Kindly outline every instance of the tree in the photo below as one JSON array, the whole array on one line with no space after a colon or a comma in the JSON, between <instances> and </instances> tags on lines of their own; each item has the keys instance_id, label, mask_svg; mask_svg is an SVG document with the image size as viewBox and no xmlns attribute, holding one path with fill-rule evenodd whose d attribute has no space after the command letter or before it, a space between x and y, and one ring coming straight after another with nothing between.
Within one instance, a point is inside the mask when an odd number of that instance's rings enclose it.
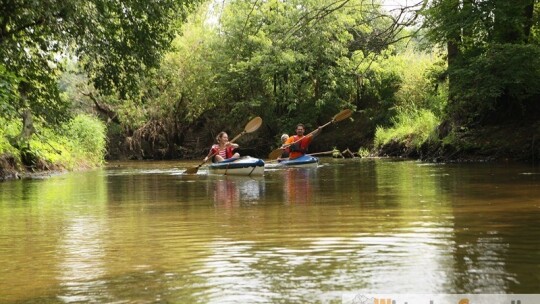
<instances>
[{"instance_id":1,"label":"tree","mask_svg":"<svg viewBox=\"0 0 540 304\"><path fill-rule=\"evenodd\" d=\"M449 93L448 113L453 120L463 123L504 120L533 115L540 110L538 99L540 95L540 61L539 56L540 48L533 34L537 31L538 16L534 14L535 0L518 0L514 1L494 0L479 1L467 0L437 0L431 1L424 13L426 18L425 26L428 30L431 41L447 46Z\"/></svg>"},{"instance_id":2,"label":"tree","mask_svg":"<svg viewBox=\"0 0 540 304\"><path fill-rule=\"evenodd\" d=\"M173 50L167 53L159 69L149 77L141 78L143 84L139 96L129 96L119 105L101 99L99 104L113 106L131 142L139 138L165 151L167 156L178 155L178 145L187 145L191 142L198 142L199 137L212 139L211 134L233 126L242 127L250 116L262 116L266 125L258 134L271 136L291 129L300 120L313 126L325 121L344 107L364 106L371 107L372 100L379 113L395 105L391 95L398 87L399 76L393 71L384 71L388 65L376 63L394 54L395 49L387 47L410 36L402 29L414 21L400 17L401 11L395 16L383 11L377 1L341 0L330 2L322 0L266 1L237 0L225 2L217 10L207 11L210 6L204 6L183 25L182 33L173 43ZM226 129L233 133L240 130ZM260 144L268 148L267 142Z\"/></svg>"},{"instance_id":3,"label":"tree","mask_svg":"<svg viewBox=\"0 0 540 304\"><path fill-rule=\"evenodd\" d=\"M190 6L198 0L161 0L157 1L135 0L124 1L112 0L94 0L88 1L66 0L49 0L37 2L28 0L1 0L0 5L0 74L2 82L6 82L17 91L0 100L1 107L6 110L0 113L3 117L12 118L28 113L22 119L30 119L28 115L33 114L39 119L51 123L59 122L67 116L69 101L60 99L57 79L67 56L79 61L95 86L105 94L116 92L122 98L137 94L139 82L143 75L159 64L162 55L169 47L178 27L176 23L184 18Z\"/></svg>"},{"instance_id":4,"label":"tree","mask_svg":"<svg viewBox=\"0 0 540 304\"><path fill-rule=\"evenodd\" d=\"M240 111L259 105L266 114L266 121L276 134L289 129L298 121L321 122L327 119L328 113L336 113L340 107L352 107L361 103L359 92L371 74L369 63L384 57L388 46L406 37L403 28L414 23L414 16L409 19L398 14L394 16L383 10L377 1L340 0L336 1L310 0L298 1L231 1L222 14L220 32L223 42L219 48L223 53L224 63L215 80L229 88L231 112Z\"/></svg>"}]
</instances>

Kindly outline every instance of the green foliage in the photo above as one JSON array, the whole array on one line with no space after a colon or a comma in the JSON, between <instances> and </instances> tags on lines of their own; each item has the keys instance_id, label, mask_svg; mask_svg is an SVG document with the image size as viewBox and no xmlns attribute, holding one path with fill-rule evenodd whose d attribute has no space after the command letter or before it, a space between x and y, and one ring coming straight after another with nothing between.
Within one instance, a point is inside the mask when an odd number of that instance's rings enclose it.
<instances>
[{"instance_id":1,"label":"green foliage","mask_svg":"<svg viewBox=\"0 0 540 304\"><path fill-rule=\"evenodd\" d=\"M369 149L361 147L360 147L357 153L360 157L365 158L370 156L370 153Z\"/></svg>"},{"instance_id":2,"label":"green foliage","mask_svg":"<svg viewBox=\"0 0 540 304\"><path fill-rule=\"evenodd\" d=\"M9 3L10 9L4 9L2 13L2 29L0 33L0 58L3 65L0 69L0 81L5 83L6 75L17 75L8 79L8 86L18 90L18 94L13 93L1 96L0 101L1 115L6 118L19 116L23 109L30 109L36 118L51 123L60 122L68 118L69 100L60 98L57 81L64 64L64 59L75 55L98 89L106 93L118 93L120 97L137 95L139 80L151 69L159 64L163 52L167 50L177 28L177 22L184 18L190 4L198 0L167 0L155 2L149 2L145 0L123 1L94 0L90 1L54 0L38 5L28 0L16 0Z\"/></svg>"},{"instance_id":3,"label":"green foliage","mask_svg":"<svg viewBox=\"0 0 540 304\"><path fill-rule=\"evenodd\" d=\"M540 46L534 45L504 44L500 45L492 45L483 55L467 58L465 63L456 67L448 72L455 74L456 86L461 89L455 92L456 102L451 105L452 112L461 113L461 116L473 118L497 111L503 111L507 114L524 115L526 110L535 106L540 95Z\"/></svg>"},{"instance_id":4,"label":"green foliage","mask_svg":"<svg viewBox=\"0 0 540 304\"><path fill-rule=\"evenodd\" d=\"M377 148L393 141L403 143L408 147L413 147L418 148L423 143L427 141L432 136L434 131L441 121L429 110L418 110L420 111L400 112L393 120L393 126L389 128L377 127L374 143Z\"/></svg>"},{"instance_id":5,"label":"green foliage","mask_svg":"<svg viewBox=\"0 0 540 304\"><path fill-rule=\"evenodd\" d=\"M139 80L148 70L159 65L163 51L167 49L176 32L176 21L184 18L189 4L197 1L186 1L168 0L156 2L150 2L142 0L125 2L121 1L104 1L94 0L94 5L86 5L74 8L82 21L80 26L72 29L77 46L77 54L83 57L83 66L89 73L96 86L106 93L112 93L115 88L119 88L119 95L123 98L137 93Z\"/></svg>"},{"instance_id":6,"label":"green foliage","mask_svg":"<svg viewBox=\"0 0 540 304\"><path fill-rule=\"evenodd\" d=\"M9 140L11 138L15 138L18 134L22 125L20 121L9 121L4 118L0 117L0 125L2 126L0 129L0 155L9 154L16 156L18 156L18 150L13 146L11 144Z\"/></svg>"},{"instance_id":7,"label":"green foliage","mask_svg":"<svg viewBox=\"0 0 540 304\"><path fill-rule=\"evenodd\" d=\"M332 157L336 158L341 157L342 157L342 155L338 148L337 147L333 147L332 150L332 154L331 152Z\"/></svg>"},{"instance_id":8,"label":"green foliage","mask_svg":"<svg viewBox=\"0 0 540 304\"><path fill-rule=\"evenodd\" d=\"M532 114L540 112L536 101L540 95L540 82L538 64L538 4L533 0L502 1L498 0L476 1L437 0L430 2L424 12L427 35L431 41L447 47L448 59L449 92L448 115L459 123L475 123L493 119L511 120L526 115L527 112Z\"/></svg>"},{"instance_id":9,"label":"green foliage","mask_svg":"<svg viewBox=\"0 0 540 304\"><path fill-rule=\"evenodd\" d=\"M104 124L96 118L88 115L80 114L64 124L58 129L50 129L39 125L40 135L34 135L30 141L28 146L29 150L25 152L34 158L34 162L43 161L55 167L68 169L72 170L77 168L94 167L102 164L104 159L106 142L105 141L106 132Z\"/></svg>"},{"instance_id":10,"label":"green foliage","mask_svg":"<svg viewBox=\"0 0 540 304\"><path fill-rule=\"evenodd\" d=\"M31 166L36 166L39 162L48 164L54 166L51 168L61 168L72 169L84 167L93 167L102 164L104 159L106 145L105 136L106 129L103 123L96 118L91 116L80 114L60 127L55 129L47 128L38 123L36 127L40 130L38 134L34 134L25 145L16 147L12 145L12 140L18 136L21 126L21 122L17 120L8 121L0 117L0 124L6 127L0 129L0 155L11 155L15 157L18 162L23 162L22 157L28 162L26 165Z\"/></svg>"},{"instance_id":11,"label":"green foliage","mask_svg":"<svg viewBox=\"0 0 540 304\"><path fill-rule=\"evenodd\" d=\"M71 142L70 145L73 149L74 157L79 160L88 160L90 164L102 164L106 150L106 127L100 120L94 117L86 115L76 115L65 127L65 134L68 140Z\"/></svg>"},{"instance_id":12,"label":"green foliage","mask_svg":"<svg viewBox=\"0 0 540 304\"><path fill-rule=\"evenodd\" d=\"M368 20L381 20L385 18L371 18L378 14L378 6L359 1L353 1L329 3L325 1L309 0L307 1L268 1L264 2L244 1L232 1L226 7L221 19L220 36L221 40L216 41L213 50L219 53L219 62L216 66L215 85L221 90L222 106L227 113L244 117L251 111L262 112L268 125L279 133L290 130L300 121L310 124L326 119L329 113L336 113L341 107L352 107L356 101L358 88L357 75L366 71L359 68L360 62L353 59L357 51L370 57L388 46L383 44L371 51L368 43L377 39L369 39L384 32L382 22L372 22L373 26L381 27L376 29L369 25ZM363 67L368 66L369 59Z\"/></svg>"},{"instance_id":13,"label":"green foliage","mask_svg":"<svg viewBox=\"0 0 540 304\"><path fill-rule=\"evenodd\" d=\"M437 84L436 76L442 73L442 68L440 64L440 59L432 54L428 54L415 52L407 52L397 57L403 61L399 67L400 79L399 88L395 95L397 110L402 112L412 111L422 109L427 109L433 112L437 115L441 115L446 102L447 95L445 91L446 86Z\"/></svg>"},{"instance_id":14,"label":"green foliage","mask_svg":"<svg viewBox=\"0 0 540 304\"><path fill-rule=\"evenodd\" d=\"M154 77L148 83L144 99L149 104L155 105L149 117L158 119L164 117L170 120L175 120L189 123L199 118L201 114L219 102L221 98L220 93L216 92L215 79L215 71L216 63L219 63L219 52L212 52L211 48L216 35L214 29L209 25L205 23L207 14L205 6L191 16L188 21L183 27L183 35L176 38L173 42L174 51L166 55L160 68Z\"/></svg>"},{"instance_id":15,"label":"green foliage","mask_svg":"<svg viewBox=\"0 0 540 304\"><path fill-rule=\"evenodd\" d=\"M207 14L207 6L201 6L198 11L194 12L188 19L187 23L182 26L183 35L175 38L171 44L171 50L164 55L160 64L159 68L148 71L147 75L140 79L141 83L138 94L132 94L126 98L121 98L120 94L106 95L101 94L92 87L85 87L85 91L90 93L101 105L114 111L124 130L131 136L134 131L138 130L142 131L149 122L156 121L170 131L175 132L175 127L190 123L199 118L202 113L214 106L219 96L214 98L213 93L215 89L213 82L214 77L213 64L219 60L212 57L217 55L209 51L215 31L206 24L204 19ZM75 80L66 86L72 99L81 99L88 103L87 97L79 95L78 90L74 89ZM73 75L68 77L74 79Z\"/></svg>"},{"instance_id":16,"label":"green foliage","mask_svg":"<svg viewBox=\"0 0 540 304\"><path fill-rule=\"evenodd\" d=\"M465 49L483 49L491 43L526 43L529 39L529 33L534 20L533 12L534 0L522 0L506 1L496 0L474 1L446 0L435 0L429 2L427 9L422 12L425 17L424 27L428 29L428 37L433 41L444 45L448 41L458 43Z\"/></svg>"},{"instance_id":17,"label":"green foliage","mask_svg":"<svg viewBox=\"0 0 540 304\"><path fill-rule=\"evenodd\" d=\"M225 129L234 132L252 116L262 116L270 136L293 130L296 123L304 122L309 130L324 122L344 108L359 108L369 111L374 121L388 123L397 108L395 94L399 89L405 62L396 55L396 48L388 46L399 30L382 12L377 2L356 0L330 3L322 0L268 1L254 1L236 0L217 5L203 6L182 25L182 34L173 41L173 50L164 56L161 66L141 79L140 93L121 98L119 93L108 99L98 94L90 87L84 88L101 103L114 110L127 136L134 138L154 138L160 136L169 143L183 141L186 129L197 130L204 124L206 130L211 133ZM75 100L83 99L71 90L68 95Z\"/></svg>"},{"instance_id":18,"label":"green foliage","mask_svg":"<svg viewBox=\"0 0 540 304\"><path fill-rule=\"evenodd\" d=\"M367 113L372 119L375 124L380 124L387 125L395 114L397 105L396 94L400 88L405 67L403 57L399 55L395 55L392 50L382 51L382 56L378 57L373 54L365 58L362 51L358 51L354 53L351 61L356 67L356 74L361 75L359 79L362 89L357 102L358 107Z\"/></svg>"},{"instance_id":19,"label":"green foliage","mask_svg":"<svg viewBox=\"0 0 540 304\"><path fill-rule=\"evenodd\" d=\"M0 117L13 117L17 113L15 108L11 101L17 99L19 96L16 83L17 84L19 80L15 73L8 71L6 67L0 62L0 113Z\"/></svg>"}]
</instances>

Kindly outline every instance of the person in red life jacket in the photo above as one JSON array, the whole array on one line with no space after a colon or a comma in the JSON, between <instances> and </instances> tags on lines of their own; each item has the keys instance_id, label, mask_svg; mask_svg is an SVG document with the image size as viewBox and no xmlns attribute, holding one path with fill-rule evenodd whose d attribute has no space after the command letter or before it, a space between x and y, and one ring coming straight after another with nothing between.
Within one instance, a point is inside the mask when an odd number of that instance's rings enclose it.
<instances>
[{"instance_id":1,"label":"person in red life jacket","mask_svg":"<svg viewBox=\"0 0 540 304\"><path fill-rule=\"evenodd\" d=\"M302 156L306 154L309 146L313 138L321 132L321 128L320 127L316 130L307 136L304 136L305 129L304 125L300 123L296 128L296 135L292 136L286 141L285 145L289 145L289 159L294 159Z\"/></svg>"},{"instance_id":2,"label":"person in red life jacket","mask_svg":"<svg viewBox=\"0 0 540 304\"><path fill-rule=\"evenodd\" d=\"M208 155L205 157L204 162L208 161L211 157L213 163L220 162L226 159L233 158L238 158L240 157L239 153L234 153L234 150L240 146L238 144L229 142L228 138L228 134L225 132L220 132L216 138L217 144L214 144L211 148Z\"/></svg>"}]
</instances>

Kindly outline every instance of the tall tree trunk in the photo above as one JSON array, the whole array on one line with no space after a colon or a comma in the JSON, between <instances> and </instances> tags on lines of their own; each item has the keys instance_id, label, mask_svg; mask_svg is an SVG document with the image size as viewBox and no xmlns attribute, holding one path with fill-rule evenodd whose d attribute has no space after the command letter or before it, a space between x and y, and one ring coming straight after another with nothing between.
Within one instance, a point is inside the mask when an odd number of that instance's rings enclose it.
<instances>
[{"instance_id":1,"label":"tall tree trunk","mask_svg":"<svg viewBox=\"0 0 540 304\"><path fill-rule=\"evenodd\" d=\"M23 122L23 126L20 134L19 137L25 141L26 141L36 132L35 128L33 124L33 118L32 113L30 109L25 109L21 116Z\"/></svg>"},{"instance_id":2,"label":"tall tree trunk","mask_svg":"<svg viewBox=\"0 0 540 304\"><path fill-rule=\"evenodd\" d=\"M524 15L525 21L524 19L523 31L526 44L530 41L530 36L531 28L534 22L533 18L534 16L534 4L535 0L529 0L524 9Z\"/></svg>"}]
</instances>

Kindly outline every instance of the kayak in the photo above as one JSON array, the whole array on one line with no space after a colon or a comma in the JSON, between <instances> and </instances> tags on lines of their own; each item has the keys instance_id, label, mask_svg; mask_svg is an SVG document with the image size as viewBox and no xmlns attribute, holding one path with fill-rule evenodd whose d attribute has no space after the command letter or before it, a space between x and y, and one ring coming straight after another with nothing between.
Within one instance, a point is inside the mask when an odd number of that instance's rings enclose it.
<instances>
[{"instance_id":1,"label":"kayak","mask_svg":"<svg viewBox=\"0 0 540 304\"><path fill-rule=\"evenodd\" d=\"M318 166L319 158L308 155L303 155L303 156L293 159L283 159L278 161L278 164L289 167L298 167L305 168L316 167Z\"/></svg>"},{"instance_id":2,"label":"kayak","mask_svg":"<svg viewBox=\"0 0 540 304\"><path fill-rule=\"evenodd\" d=\"M227 159L221 162L209 164L209 172L214 174L227 175L236 175L245 176L264 175L264 167L265 163L262 159L254 158L248 156L240 158L234 159L236 158Z\"/></svg>"}]
</instances>

